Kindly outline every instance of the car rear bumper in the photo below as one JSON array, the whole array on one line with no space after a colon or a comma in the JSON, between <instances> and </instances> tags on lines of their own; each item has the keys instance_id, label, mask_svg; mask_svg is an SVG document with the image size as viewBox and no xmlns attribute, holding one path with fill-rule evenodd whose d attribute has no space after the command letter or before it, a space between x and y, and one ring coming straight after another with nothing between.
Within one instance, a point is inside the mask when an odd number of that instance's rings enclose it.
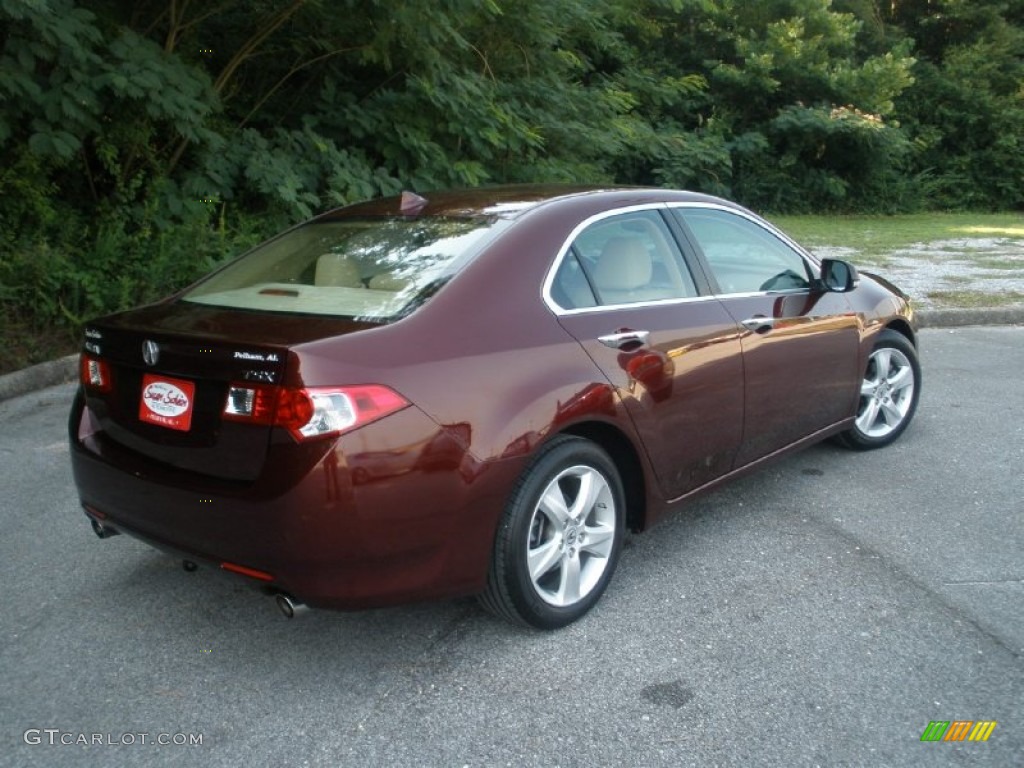
<instances>
[{"instance_id":1,"label":"car rear bumper","mask_svg":"<svg viewBox=\"0 0 1024 768\"><path fill-rule=\"evenodd\" d=\"M216 480L151 462L97 433L89 433L87 413L78 402L72 413L71 459L74 476L86 514L108 527L133 536L185 559L233 570L238 566L264 575L252 581L272 592L284 592L313 607L355 609L473 593L483 589L495 530L507 495L523 467L522 458L480 463L453 438L415 407L389 417L386 429L380 421L362 429L387 431L371 437L354 432L332 443L321 458L289 481L287 488L265 483L243 484ZM359 446L383 444L393 449L361 454Z\"/></svg>"}]
</instances>

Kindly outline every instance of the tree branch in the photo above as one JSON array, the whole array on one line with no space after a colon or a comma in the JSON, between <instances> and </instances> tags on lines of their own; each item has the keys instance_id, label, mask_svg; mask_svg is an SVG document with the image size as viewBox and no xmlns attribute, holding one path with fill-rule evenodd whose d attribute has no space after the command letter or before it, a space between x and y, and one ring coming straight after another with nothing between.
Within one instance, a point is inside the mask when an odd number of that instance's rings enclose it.
<instances>
[{"instance_id":1,"label":"tree branch","mask_svg":"<svg viewBox=\"0 0 1024 768\"><path fill-rule=\"evenodd\" d=\"M305 0L295 0L291 5L281 11L275 16L268 20L264 27L255 33L232 57L218 76L214 84L214 89L219 95L223 92L226 86L237 70L267 38L281 26L305 4Z\"/></svg>"},{"instance_id":2,"label":"tree branch","mask_svg":"<svg viewBox=\"0 0 1024 768\"><path fill-rule=\"evenodd\" d=\"M494 82L498 82L486 56L477 46L467 42L470 48L475 52L482 62L484 73Z\"/></svg>"},{"instance_id":3,"label":"tree branch","mask_svg":"<svg viewBox=\"0 0 1024 768\"><path fill-rule=\"evenodd\" d=\"M236 51L218 76L213 86L216 93L221 96L226 86L240 66L244 63L263 42L279 28L305 4L305 0L295 0L290 5L268 19L262 27L246 41L240 49ZM185 138L179 142L168 163L167 173L171 173L179 162L189 143L189 139Z\"/></svg>"},{"instance_id":4,"label":"tree branch","mask_svg":"<svg viewBox=\"0 0 1024 768\"><path fill-rule=\"evenodd\" d=\"M165 39L164 50L168 53L173 52L177 44L178 36L181 30L181 23L186 11L190 0L181 0L181 4L179 8L178 0L170 0L169 18L168 31Z\"/></svg>"},{"instance_id":5,"label":"tree branch","mask_svg":"<svg viewBox=\"0 0 1024 768\"><path fill-rule=\"evenodd\" d=\"M84 143L80 148L80 154L84 165L85 175L93 202L98 202L98 198L88 157Z\"/></svg>"},{"instance_id":6,"label":"tree branch","mask_svg":"<svg viewBox=\"0 0 1024 768\"><path fill-rule=\"evenodd\" d=\"M179 29L183 31L191 28L205 20L222 12L232 5L232 0L227 0L229 1L221 4L222 5L215 6L205 13L201 13L184 24L180 25Z\"/></svg>"},{"instance_id":7,"label":"tree branch","mask_svg":"<svg viewBox=\"0 0 1024 768\"><path fill-rule=\"evenodd\" d=\"M288 79L303 69L337 55L365 48L367 46L358 46L350 48L338 49L316 57L294 66L272 87L263 95L241 122L237 125L236 130L240 130L252 117Z\"/></svg>"}]
</instances>

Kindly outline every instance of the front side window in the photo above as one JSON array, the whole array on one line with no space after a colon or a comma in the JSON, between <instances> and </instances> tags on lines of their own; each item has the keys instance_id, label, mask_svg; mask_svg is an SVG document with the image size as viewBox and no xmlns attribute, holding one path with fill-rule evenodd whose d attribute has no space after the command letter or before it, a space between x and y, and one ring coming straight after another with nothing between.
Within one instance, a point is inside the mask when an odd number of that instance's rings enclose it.
<instances>
[{"instance_id":1,"label":"front side window","mask_svg":"<svg viewBox=\"0 0 1024 768\"><path fill-rule=\"evenodd\" d=\"M555 302L566 310L601 305L620 305L697 296L697 290L668 227L657 209L619 214L598 220L582 231L574 240L554 276L551 293Z\"/></svg>"},{"instance_id":2,"label":"front side window","mask_svg":"<svg viewBox=\"0 0 1024 768\"><path fill-rule=\"evenodd\" d=\"M301 226L261 246L207 278L183 296L184 301L230 308L349 317L366 320L382 320L401 315L420 304L476 253L489 232L498 224L486 218L423 217L320 221Z\"/></svg>"},{"instance_id":3,"label":"front side window","mask_svg":"<svg viewBox=\"0 0 1024 768\"><path fill-rule=\"evenodd\" d=\"M680 208L675 211L682 218L699 245L722 293L727 294L806 289L810 286L812 276L806 262L800 254L769 231L741 215L717 209Z\"/></svg>"}]
</instances>

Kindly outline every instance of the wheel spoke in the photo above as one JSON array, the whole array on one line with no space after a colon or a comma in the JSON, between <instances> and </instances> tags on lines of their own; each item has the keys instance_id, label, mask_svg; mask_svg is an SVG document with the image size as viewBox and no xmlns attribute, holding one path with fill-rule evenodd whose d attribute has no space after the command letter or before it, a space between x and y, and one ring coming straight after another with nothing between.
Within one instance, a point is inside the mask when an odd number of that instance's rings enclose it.
<instances>
[{"instance_id":1,"label":"wheel spoke","mask_svg":"<svg viewBox=\"0 0 1024 768\"><path fill-rule=\"evenodd\" d=\"M862 383L860 392L862 397L873 397L877 390L879 385L879 380L873 380L865 379Z\"/></svg>"},{"instance_id":2,"label":"wheel spoke","mask_svg":"<svg viewBox=\"0 0 1024 768\"><path fill-rule=\"evenodd\" d=\"M890 402L882 404L881 410L883 418L889 427L897 427L903 418L903 415L896 405Z\"/></svg>"},{"instance_id":3,"label":"wheel spoke","mask_svg":"<svg viewBox=\"0 0 1024 768\"><path fill-rule=\"evenodd\" d=\"M598 557L607 557L610 553L614 539L614 528L606 525L591 526L584 528L586 538L580 548L580 552L585 552Z\"/></svg>"},{"instance_id":4,"label":"wheel spoke","mask_svg":"<svg viewBox=\"0 0 1024 768\"><path fill-rule=\"evenodd\" d=\"M874 398L870 398L863 413L857 420L857 425L862 432L868 433L874 425L878 417L879 409L879 402Z\"/></svg>"},{"instance_id":5,"label":"wheel spoke","mask_svg":"<svg viewBox=\"0 0 1024 768\"><path fill-rule=\"evenodd\" d=\"M893 390L902 390L909 386L912 386L914 382L912 369L908 366L902 366L898 372L889 379L889 384Z\"/></svg>"},{"instance_id":6,"label":"wheel spoke","mask_svg":"<svg viewBox=\"0 0 1024 768\"><path fill-rule=\"evenodd\" d=\"M576 602L580 597L580 583L581 579L580 568L580 561L578 557L566 557L562 562L559 587L556 596L559 605L568 605Z\"/></svg>"},{"instance_id":7,"label":"wheel spoke","mask_svg":"<svg viewBox=\"0 0 1024 768\"><path fill-rule=\"evenodd\" d=\"M558 564L561 556L561 536L556 536L536 548L528 550L528 566L532 580L536 582Z\"/></svg>"},{"instance_id":8,"label":"wheel spoke","mask_svg":"<svg viewBox=\"0 0 1024 768\"><path fill-rule=\"evenodd\" d=\"M559 528L563 527L569 519L570 514L566 504L565 497L557 481L550 484L542 496L538 505L540 510Z\"/></svg>"},{"instance_id":9,"label":"wheel spoke","mask_svg":"<svg viewBox=\"0 0 1024 768\"><path fill-rule=\"evenodd\" d=\"M891 365L891 350L887 348L880 349L872 356L875 362L876 368L876 377L878 381L886 380L889 376Z\"/></svg>"},{"instance_id":10,"label":"wheel spoke","mask_svg":"<svg viewBox=\"0 0 1024 768\"><path fill-rule=\"evenodd\" d=\"M603 478L591 469L579 475L580 485L576 498L568 512L571 518L576 521L585 520L605 485Z\"/></svg>"}]
</instances>

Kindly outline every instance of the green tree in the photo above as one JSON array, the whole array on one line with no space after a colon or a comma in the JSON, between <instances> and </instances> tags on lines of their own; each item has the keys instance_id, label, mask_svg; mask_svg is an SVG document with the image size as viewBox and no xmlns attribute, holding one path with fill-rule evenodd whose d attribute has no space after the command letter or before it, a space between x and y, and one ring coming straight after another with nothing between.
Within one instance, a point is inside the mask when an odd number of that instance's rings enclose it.
<instances>
[{"instance_id":1,"label":"green tree","mask_svg":"<svg viewBox=\"0 0 1024 768\"><path fill-rule=\"evenodd\" d=\"M918 149L916 170L931 175L935 203L945 208L1020 208L1024 203L1024 2L1018 0L932 0L928 2L901 2L893 4L889 21L906 29L916 42L920 60L914 71L916 85L899 100L898 115Z\"/></svg>"},{"instance_id":2,"label":"green tree","mask_svg":"<svg viewBox=\"0 0 1024 768\"><path fill-rule=\"evenodd\" d=\"M728 196L771 210L907 210L923 206L1007 208L1023 205L1024 0L607 0L601 4L566 0L437 0L431 3L396 3L392 0L91 0L0 0L0 320L32 333L48 327L73 328L87 316L146 301L182 285L242 246L326 207L400 190L522 181L609 182L682 186Z\"/></svg>"},{"instance_id":3,"label":"green tree","mask_svg":"<svg viewBox=\"0 0 1024 768\"><path fill-rule=\"evenodd\" d=\"M896 97L911 85L909 43L900 37L870 50L859 42L863 23L852 14L835 10L829 0L777 0L750 4L735 0L692 0L688 2L649 3L651 24L635 25L632 54L638 61L628 62L619 78L626 81L639 70L660 87L638 91L637 101L654 133L645 162L632 164L638 181L693 187L738 198L751 205L779 210L822 209L892 209L900 205L899 181L908 156L908 145L899 127L890 121ZM677 86L671 98L661 98L671 82Z\"/></svg>"}]
</instances>

